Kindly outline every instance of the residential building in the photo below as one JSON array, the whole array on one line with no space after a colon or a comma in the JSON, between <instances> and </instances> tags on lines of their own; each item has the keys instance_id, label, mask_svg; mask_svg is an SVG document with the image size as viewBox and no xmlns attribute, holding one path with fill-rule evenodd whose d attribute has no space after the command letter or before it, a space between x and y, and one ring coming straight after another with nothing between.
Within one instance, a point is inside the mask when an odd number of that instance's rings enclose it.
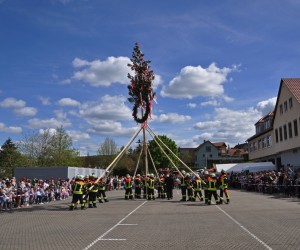
<instances>
[{"instance_id":1,"label":"residential building","mask_svg":"<svg viewBox=\"0 0 300 250\"><path fill-rule=\"evenodd\" d=\"M255 125L256 129L256 134L251 137L247 140L249 145L249 160L256 161L271 161L276 165L278 170L282 167L290 167L295 169L300 167L300 90L300 78L283 78L280 83L275 109L257 122Z\"/></svg>"},{"instance_id":2,"label":"residential building","mask_svg":"<svg viewBox=\"0 0 300 250\"><path fill-rule=\"evenodd\" d=\"M244 160L244 153L245 153L243 149L232 149L234 150L227 149L227 146L225 142L219 142L213 143L207 140L203 140L205 141L196 148L179 148L179 157L187 164L193 169L205 168L205 167L209 168L213 167L216 163L222 163L243 162Z\"/></svg>"}]
</instances>

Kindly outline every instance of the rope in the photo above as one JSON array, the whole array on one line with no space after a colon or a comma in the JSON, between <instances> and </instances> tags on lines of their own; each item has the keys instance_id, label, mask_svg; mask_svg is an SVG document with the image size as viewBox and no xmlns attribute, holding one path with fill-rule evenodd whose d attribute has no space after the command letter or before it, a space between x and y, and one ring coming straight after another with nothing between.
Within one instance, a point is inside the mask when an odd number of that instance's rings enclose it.
<instances>
[{"instance_id":1,"label":"rope","mask_svg":"<svg viewBox=\"0 0 300 250\"><path fill-rule=\"evenodd\" d=\"M174 163L162 148L160 144L159 144L155 138L156 137L158 136L156 136L154 137L149 131L148 129L148 131L149 133L153 139L159 147L160 149L172 164L179 173L181 176L182 177L184 177L177 167Z\"/></svg>"},{"instance_id":2,"label":"rope","mask_svg":"<svg viewBox=\"0 0 300 250\"><path fill-rule=\"evenodd\" d=\"M200 178L200 176L185 164L172 150L168 148L166 144L157 136L155 134L152 129L148 126L147 125L147 130L152 137L152 138L154 137L150 134L152 133L154 134L156 138L161 142L159 143L162 143L169 152L178 160L191 172L196 176ZM179 173L181 172L176 168Z\"/></svg>"},{"instance_id":3,"label":"rope","mask_svg":"<svg viewBox=\"0 0 300 250\"><path fill-rule=\"evenodd\" d=\"M112 162L106 169L105 172L100 175L100 177L93 183L97 183L99 182L101 178L103 178L106 174L111 172L121 158L132 143L134 139L135 139L142 129L142 127L140 127L135 133L125 147L120 152L117 156ZM94 186L93 184L89 189L89 192ZM85 197L85 196L86 195L82 196Z\"/></svg>"}]
</instances>

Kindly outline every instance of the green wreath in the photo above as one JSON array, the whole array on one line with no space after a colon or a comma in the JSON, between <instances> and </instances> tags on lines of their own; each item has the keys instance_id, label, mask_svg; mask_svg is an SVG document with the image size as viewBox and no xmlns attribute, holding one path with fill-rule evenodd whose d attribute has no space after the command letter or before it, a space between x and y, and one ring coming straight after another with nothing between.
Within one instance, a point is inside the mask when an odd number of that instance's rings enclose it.
<instances>
[{"instance_id":1,"label":"green wreath","mask_svg":"<svg viewBox=\"0 0 300 250\"><path fill-rule=\"evenodd\" d=\"M151 111L150 104L149 100L145 100L146 107L145 112L141 118L140 119L137 115L138 111L138 109L141 105L140 106L137 102L134 104L133 111L132 115L134 119L137 123L145 123L143 122L147 121L149 115Z\"/></svg>"}]
</instances>

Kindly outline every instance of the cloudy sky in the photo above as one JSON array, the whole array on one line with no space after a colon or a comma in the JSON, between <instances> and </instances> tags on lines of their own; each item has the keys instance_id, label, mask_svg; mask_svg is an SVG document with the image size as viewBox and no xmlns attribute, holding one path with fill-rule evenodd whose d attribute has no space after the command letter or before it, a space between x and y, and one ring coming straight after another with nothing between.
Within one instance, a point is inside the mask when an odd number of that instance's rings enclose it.
<instances>
[{"instance_id":1,"label":"cloudy sky","mask_svg":"<svg viewBox=\"0 0 300 250\"><path fill-rule=\"evenodd\" d=\"M131 70L126 66L130 60L135 41L139 43L156 76L154 84L157 100L153 105L152 118L148 125L159 135L167 135L181 147L196 147L205 140L216 142L223 141L231 146L244 142L255 133L254 126L258 119L274 108L281 78L299 77L300 49L300 2L296 0L254 0L250 1L230 0L200 0L196 1L178 0L150 1L122 0L0 0L0 146L10 137L15 143L21 140L28 131L39 131L46 128L54 129L62 125L72 138L74 147L84 155L93 155L108 136L120 146L125 146L139 126L132 117L132 104L127 101L129 80L126 75Z\"/></svg>"}]
</instances>

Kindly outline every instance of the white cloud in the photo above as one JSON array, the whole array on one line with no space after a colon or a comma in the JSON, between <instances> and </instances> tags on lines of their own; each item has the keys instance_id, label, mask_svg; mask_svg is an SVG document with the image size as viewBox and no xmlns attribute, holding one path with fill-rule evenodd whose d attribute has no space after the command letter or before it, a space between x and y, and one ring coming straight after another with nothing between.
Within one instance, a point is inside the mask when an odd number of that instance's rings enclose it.
<instances>
[{"instance_id":1,"label":"white cloud","mask_svg":"<svg viewBox=\"0 0 300 250\"><path fill-rule=\"evenodd\" d=\"M259 110L264 115L265 115L272 111L274 108L276 104L277 97L275 97L259 102L257 105L257 110Z\"/></svg>"},{"instance_id":2,"label":"white cloud","mask_svg":"<svg viewBox=\"0 0 300 250\"><path fill-rule=\"evenodd\" d=\"M52 136L56 134L57 131L56 128L43 128L45 129L40 129L39 132L40 135L46 134L44 133L46 132L50 133L48 134Z\"/></svg>"},{"instance_id":3,"label":"white cloud","mask_svg":"<svg viewBox=\"0 0 300 250\"><path fill-rule=\"evenodd\" d=\"M79 106L80 104L81 103L73 99L69 98L63 98L58 101L58 105L63 106Z\"/></svg>"},{"instance_id":4,"label":"white cloud","mask_svg":"<svg viewBox=\"0 0 300 250\"><path fill-rule=\"evenodd\" d=\"M197 104L195 103L189 103L186 105L190 108L196 108L197 106Z\"/></svg>"},{"instance_id":5,"label":"white cloud","mask_svg":"<svg viewBox=\"0 0 300 250\"><path fill-rule=\"evenodd\" d=\"M231 102L235 100L233 97L228 97L230 96L223 95L222 97L225 102Z\"/></svg>"},{"instance_id":6,"label":"white cloud","mask_svg":"<svg viewBox=\"0 0 300 250\"><path fill-rule=\"evenodd\" d=\"M168 86L164 87L161 92L161 96L176 98L191 98L199 96L218 96L223 94L224 92L223 84L227 81L227 75L231 72L237 70L236 65L231 68L218 68L214 62L206 69L201 67L200 65L196 67L192 66L187 66L183 68L180 72L180 74L171 80Z\"/></svg>"},{"instance_id":7,"label":"white cloud","mask_svg":"<svg viewBox=\"0 0 300 250\"><path fill-rule=\"evenodd\" d=\"M246 110L231 110L227 108L216 108L215 110L214 119L209 121L199 122L194 125L194 129L203 131L203 133L193 137L193 140L195 140L199 143L201 143L205 140L214 140L211 142L223 141L228 144L233 145L240 143L244 143L248 138L255 134L255 130L254 125L262 116L261 112L253 108L250 108Z\"/></svg>"},{"instance_id":8,"label":"white cloud","mask_svg":"<svg viewBox=\"0 0 300 250\"><path fill-rule=\"evenodd\" d=\"M185 122L191 119L191 116L180 115L176 113L170 113L166 114L162 114L158 116L158 120L161 122L166 123L174 123Z\"/></svg>"},{"instance_id":9,"label":"white cloud","mask_svg":"<svg viewBox=\"0 0 300 250\"><path fill-rule=\"evenodd\" d=\"M219 106L220 105L220 101L219 103L216 99L212 99L210 100L205 102L201 102L200 105L203 106Z\"/></svg>"},{"instance_id":10,"label":"white cloud","mask_svg":"<svg viewBox=\"0 0 300 250\"><path fill-rule=\"evenodd\" d=\"M21 100L17 100L14 98L9 97L9 98L4 99L1 103L0 101L0 106L4 108L21 108L25 107L26 103L25 101Z\"/></svg>"},{"instance_id":11,"label":"white cloud","mask_svg":"<svg viewBox=\"0 0 300 250\"><path fill-rule=\"evenodd\" d=\"M119 122L115 122L111 120L107 120L109 121L102 121L96 124L94 124L92 128L87 131L88 132L94 134L96 134L106 136L132 136L136 130L137 128L138 127L133 127L127 128L123 127L121 123Z\"/></svg>"},{"instance_id":12,"label":"white cloud","mask_svg":"<svg viewBox=\"0 0 300 250\"><path fill-rule=\"evenodd\" d=\"M22 128L21 127L17 127L11 126L7 127L4 123L0 122L0 132L10 133L19 134L22 132Z\"/></svg>"},{"instance_id":13,"label":"white cloud","mask_svg":"<svg viewBox=\"0 0 300 250\"><path fill-rule=\"evenodd\" d=\"M68 130L65 132L67 132L70 137L71 137L73 141L78 141L90 139L90 135L87 133L80 131L72 130Z\"/></svg>"},{"instance_id":14,"label":"white cloud","mask_svg":"<svg viewBox=\"0 0 300 250\"><path fill-rule=\"evenodd\" d=\"M105 61L97 60L89 62L78 58L73 59L73 66L76 68L82 68L82 70L75 72L72 78L76 80L83 81L95 87L104 86L109 86L114 83L129 84L129 80L126 75L131 72L131 69L126 65L132 61L127 57L114 57L110 56Z\"/></svg>"},{"instance_id":15,"label":"white cloud","mask_svg":"<svg viewBox=\"0 0 300 250\"><path fill-rule=\"evenodd\" d=\"M48 97L44 97L40 96L39 98L38 96L38 101L39 99L42 103L42 104L46 106L51 105L50 98Z\"/></svg>"},{"instance_id":16,"label":"white cloud","mask_svg":"<svg viewBox=\"0 0 300 250\"><path fill-rule=\"evenodd\" d=\"M206 121L204 122L199 122L194 125L194 128L197 129L201 130L205 130L210 129L208 130L219 128L221 126L221 122L219 121Z\"/></svg>"},{"instance_id":17,"label":"white cloud","mask_svg":"<svg viewBox=\"0 0 300 250\"><path fill-rule=\"evenodd\" d=\"M70 127L71 126L71 122L68 120L59 120L55 118L43 119L34 118L29 120L28 119L28 123L31 129L32 128L56 128L62 126L66 127Z\"/></svg>"},{"instance_id":18,"label":"white cloud","mask_svg":"<svg viewBox=\"0 0 300 250\"><path fill-rule=\"evenodd\" d=\"M14 113L20 116L35 116L37 112L37 109L33 107L26 107L26 102L22 100L18 100L14 98L10 97L5 99L1 102L0 103L0 107L7 108L12 108Z\"/></svg>"},{"instance_id":19,"label":"white cloud","mask_svg":"<svg viewBox=\"0 0 300 250\"><path fill-rule=\"evenodd\" d=\"M101 98L100 102L89 102L85 103L80 106L79 114L84 118L90 122L95 121L97 124L97 121L102 120L128 120L132 119L132 110L126 106L125 105L125 101L128 99L123 96L114 96L106 95Z\"/></svg>"},{"instance_id":20,"label":"white cloud","mask_svg":"<svg viewBox=\"0 0 300 250\"><path fill-rule=\"evenodd\" d=\"M14 113L21 116L35 116L37 113L37 109L32 107L21 107L23 108L14 109Z\"/></svg>"}]
</instances>

